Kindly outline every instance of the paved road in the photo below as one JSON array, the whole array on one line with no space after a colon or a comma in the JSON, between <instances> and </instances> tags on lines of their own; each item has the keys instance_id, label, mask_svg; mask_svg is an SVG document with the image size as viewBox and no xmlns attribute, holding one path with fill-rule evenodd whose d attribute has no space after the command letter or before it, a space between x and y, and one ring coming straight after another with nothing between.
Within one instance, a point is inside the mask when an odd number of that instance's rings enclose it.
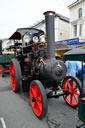
<instances>
[{"instance_id":1,"label":"paved road","mask_svg":"<svg viewBox=\"0 0 85 128\"><path fill-rule=\"evenodd\" d=\"M41 121L37 119L35 115L33 113L30 104L28 96L28 93L24 93L22 92L18 94L13 93L10 86L10 80L8 75L4 78L1 77L1 74L0 76L0 119L3 118L6 126L6 128L76 128L76 124L78 123L78 112L76 108L76 110L71 108L67 105L66 104L62 97L61 97L57 99L49 99L48 102L48 113L46 117L42 120ZM2 128L1 123L0 121L0 128ZM3 128L5 128L4 126Z\"/></svg>"}]
</instances>

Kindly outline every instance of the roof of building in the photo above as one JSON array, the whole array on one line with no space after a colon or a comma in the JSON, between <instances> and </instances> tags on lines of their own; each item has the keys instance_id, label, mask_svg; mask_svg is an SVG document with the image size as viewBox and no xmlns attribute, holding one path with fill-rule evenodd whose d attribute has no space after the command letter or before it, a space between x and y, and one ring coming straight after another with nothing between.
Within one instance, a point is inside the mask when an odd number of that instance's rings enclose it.
<instances>
[{"instance_id":1,"label":"roof of building","mask_svg":"<svg viewBox=\"0 0 85 128\"><path fill-rule=\"evenodd\" d=\"M69 5L68 8L70 9L84 1L85 1L85 0L76 0L76 1Z\"/></svg>"},{"instance_id":2,"label":"roof of building","mask_svg":"<svg viewBox=\"0 0 85 128\"><path fill-rule=\"evenodd\" d=\"M67 22L70 22L70 19L67 17L60 14L56 13L55 17L59 17L62 21L63 20Z\"/></svg>"},{"instance_id":3,"label":"roof of building","mask_svg":"<svg viewBox=\"0 0 85 128\"><path fill-rule=\"evenodd\" d=\"M70 21L71 20L67 17L60 14L56 13L55 18L58 17L62 20L69 23ZM40 21L33 26L31 27L39 26L37 25L41 24L45 23L45 20L42 20Z\"/></svg>"}]
</instances>

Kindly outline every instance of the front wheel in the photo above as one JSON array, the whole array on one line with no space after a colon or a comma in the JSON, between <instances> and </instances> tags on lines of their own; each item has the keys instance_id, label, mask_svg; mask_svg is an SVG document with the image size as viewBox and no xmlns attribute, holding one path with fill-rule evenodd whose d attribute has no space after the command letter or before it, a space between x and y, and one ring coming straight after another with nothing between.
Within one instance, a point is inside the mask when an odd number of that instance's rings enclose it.
<instances>
[{"instance_id":1,"label":"front wheel","mask_svg":"<svg viewBox=\"0 0 85 128\"><path fill-rule=\"evenodd\" d=\"M78 98L79 96L82 91L81 87L81 83L79 79L75 77L69 76L68 76L63 80L62 84L62 88L64 91L68 91L68 94L65 94L64 97L65 102L70 106L75 108L76 107L78 106Z\"/></svg>"},{"instance_id":2,"label":"front wheel","mask_svg":"<svg viewBox=\"0 0 85 128\"><path fill-rule=\"evenodd\" d=\"M40 119L42 119L47 113L48 107L47 102L47 98L45 90L42 84L39 80L35 80L31 82L30 87L30 94L29 92L30 96L30 99L32 107L32 109L35 115Z\"/></svg>"}]
</instances>

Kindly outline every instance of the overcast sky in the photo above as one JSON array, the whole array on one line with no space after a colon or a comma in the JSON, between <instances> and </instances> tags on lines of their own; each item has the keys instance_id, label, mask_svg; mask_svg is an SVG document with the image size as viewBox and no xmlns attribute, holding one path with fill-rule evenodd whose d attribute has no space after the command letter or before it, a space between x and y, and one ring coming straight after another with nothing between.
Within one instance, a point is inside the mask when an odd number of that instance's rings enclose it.
<instances>
[{"instance_id":1,"label":"overcast sky","mask_svg":"<svg viewBox=\"0 0 85 128\"><path fill-rule=\"evenodd\" d=\"M56 12L65 16L69 17L69 11L67 7L69 5L75 1L77 0L0 0L0 38L8 38L15 32L17 28L22 27L28 27L34 25L36 22L42 20L40 19L44 19L43 12L50 10L52 10Z\"/></svg>"}]
</instances>

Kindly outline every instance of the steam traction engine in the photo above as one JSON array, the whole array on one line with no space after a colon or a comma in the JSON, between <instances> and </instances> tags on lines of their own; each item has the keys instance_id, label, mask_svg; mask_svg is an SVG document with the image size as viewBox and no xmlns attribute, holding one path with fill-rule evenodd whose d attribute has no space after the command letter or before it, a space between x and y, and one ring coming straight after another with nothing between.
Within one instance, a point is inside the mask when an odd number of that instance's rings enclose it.
<instances>
[{"instance_id":1,"label":"steam traction engine","mask_svg":"<svg viewBox=\"0 0 85 128\"><path fill-rule=\"evenodd\" d=\"M36 29L32 28L22 28L17 30L10 38L10 39L14 39L15 43L15 45L10 47L15 50L15 59L12 59L10 63L10 78L12 90L15 92L19 92L22 87L23 82L29 81L27 82L29 89L29 95L32 108L35 115L40 119L42 119L47 113L48 107L47 102L47 98L52 98L52 97L56 98L62 95L63 95L65 100L67 104L73 107L76 107L78 104L78 99L77 99L81 90L79 81L76 79L72 77L66 77L66 67L63 61L55 59L55 50L54 31L54 19L55 13L51 11L49 11L44 13L46 22L46 29L47 39L47 43L43 43L41 40L44 36L44 32L41 30Z\"/></svg>"}]
</instances>

